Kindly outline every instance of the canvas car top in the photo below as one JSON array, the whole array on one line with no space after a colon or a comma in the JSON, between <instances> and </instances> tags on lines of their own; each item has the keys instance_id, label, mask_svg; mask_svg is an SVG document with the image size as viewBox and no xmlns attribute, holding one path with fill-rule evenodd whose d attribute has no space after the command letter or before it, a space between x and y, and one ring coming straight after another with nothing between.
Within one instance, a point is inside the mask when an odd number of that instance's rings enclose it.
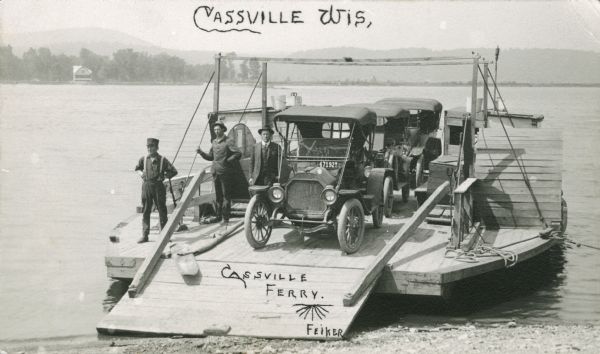
<instances>
[{"instance_id":1,"label":"canvas car top","mask_svg":"<svg viewBox=\"0 0 600 354\"><path fill-rule=\"evenodd\" d=\"M406 118L410 115L410 111L403 106L396 104L392 102L384 102L382 103L374 103L352 104L348 104L343 106L359 107L363 107L373 111L377 114L378 117L391 118Z\"/></svg>"},{"instance_id":2,"label":"canvas car top","mask_svg":"<svg viewBox=\"0 0 600 354\"><path fill-rule=\"evenodd\" d=\"M274 119L275 121L290 122L320 122L331 121L349 123L357 123L361 125L375 125L377 122L377 116L375 112L364 107L344 106L293 106L277 114Z\"/></svg>"},{"instance_id":3,"label":"canvas car top","mask_svg":"<svg viewBox=\"0 0 600 354\"><path fill-rule=\"evenodd\" d=\"M385 98L376 102L376 103L381 104L392 104L396 105L407 110L413 109L420 110L425 110L437 112L441 112L442 108L442 104L438 101L434 99L416 98Z\"/></svg>"}]
</instances>

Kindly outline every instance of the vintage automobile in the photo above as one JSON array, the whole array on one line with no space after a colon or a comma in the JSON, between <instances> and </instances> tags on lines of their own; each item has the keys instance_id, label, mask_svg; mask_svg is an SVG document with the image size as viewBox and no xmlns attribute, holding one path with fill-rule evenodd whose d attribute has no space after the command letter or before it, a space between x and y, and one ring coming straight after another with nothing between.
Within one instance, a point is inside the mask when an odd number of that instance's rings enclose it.
<instances>
[{"instance_id":1,"label":"vintage automobile","mask_svg":"<svg viewBox=\"0 0 600 354\"><path fill-rule=\"evenodd\" d=\"M246 210L244 224L247 241L253 248L262 248L267 244L273 227L283 222L288 222L300 229L304 235L327 230L335 230L342 250L349 254L358 251L364 239L365 215L372 215L373 226L378 227L382 226L384 211L383 197L393 195L394 177L391 168L375 168L375 158L378 152L373 150L374 133L377 120L375 112L363 107L335 106L297 106L286 109L275 116L274 125L284 143L279 172L279 182L269 186L250 186L249 191L252 196Z\"/></svg>"},{"instance_id":2,"label":"vintage automobile","mask_svg":"<svg viewBox=\"0 0 600 354\"><path fill-rule=\"evenodd\" d=\"M442 146L441 139L437 138L442 108L441 102L433 99L413 98L386 98L376 102L374 106L380 106L388 110L393 109L399 113L386 119L384 127L385 165L392 168L398 176L400 183L407 182L412 190L426 182L426 173L430 162L442 154ZM407 190L403 190L403 198L407 198Z\"/></svg>"}]
</instances>

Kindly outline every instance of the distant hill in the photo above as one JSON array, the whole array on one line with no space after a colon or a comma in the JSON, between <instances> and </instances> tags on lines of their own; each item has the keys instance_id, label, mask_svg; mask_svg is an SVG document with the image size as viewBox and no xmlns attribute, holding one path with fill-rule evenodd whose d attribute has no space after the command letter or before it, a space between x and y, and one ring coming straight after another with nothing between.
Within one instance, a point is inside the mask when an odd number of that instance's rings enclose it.
<instances>
[{"instance_id":1,"label":"distant hill","mask_svg":"<svg viewBox=\"0 0 600 354\"><path fill-rule=\"evenodd\" d=\"M566 83L595 84L600 83L600 52L556 49L501 49L498 65L498 77L500 82L508 82L546 84L562 84ZM377 69L355 66L348 68L342 68L330 66L295 66L292 72L289 66L279 66L268 73L271 78L310 81L318 79L330 81L348 78L367 80L375 78L378 82L392 81L415 82L447 82L458 81L465 82L471 80L471 67L442 66L430 67L381 67ZM411 48L387 50L371 50L359 48L341 47L343 48L329 48L291 53L289 57L304 58L340 58L344 57L361 58L388 58L446 56L470 57L473 50L488 59L494 59L494 48L459 49L438 51L422 48Z\"/></svg>"},{"instance_id":2,"label":"distant hill","mask_svg":"<svg viewBox=\"0 0 600 354\"><path fill-rule=\"evenodd\" d=\"M600 84L600 52L556 49L501 49L499 64L499 82L507 82L541 84ZM86 48L98 54L108 56L120 49L131 48L135 51L144 51L150 54L166 53L183 59L190 64L211 64L216 51L192 51L165 49L121 32L98 28L82 28L23 34L3 34L4 45L11 45L15 54L19 56L30 48L48 47L54 54L78 55L81 48ZM355 66L348 68L326 66L276 65L269 66L269 79L277 81L324 81L337 82L361 80L381 82L468 82L471 78L471 68L467 66L462 67L450 66L424 67L390 67L370 68ZM287 53L283 47L277 55L299 58L339 58L343 57L364 58L450 56L470 56L473 50L490 59L493 59L494 48L459 49L438 51L424 48L407 48L388 50L372 50L349 47L338 47Z\"/></svg>"},{"instance_id":3,"label":"distant hill","mask_svg":"<svg viewBox=\"0 0 600 354\"><path fill-rule=\"evenodd\" d=\"M165 53L182 58L189 64L203 64L212 63L216 52L210 51L187 51L162 48L119 31L99 28L79 28L77 29L65 29L50 31L20 34L13 34L7 33L3 34L4 45L12 45L14 55L20 56L30 48L48 47L53 54L79 55L80 48L86 48L100 55L109 56L119 49L131 48L135 51L144 52L151 54Z\"/></svg>"}]
</instances>

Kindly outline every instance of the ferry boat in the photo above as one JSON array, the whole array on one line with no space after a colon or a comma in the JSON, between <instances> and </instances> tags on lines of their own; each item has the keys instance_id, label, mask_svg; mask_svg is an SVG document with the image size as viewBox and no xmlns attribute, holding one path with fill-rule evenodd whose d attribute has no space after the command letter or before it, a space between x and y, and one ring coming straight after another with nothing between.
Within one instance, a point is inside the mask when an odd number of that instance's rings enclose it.
<instances>
[{"instance_id":1,"label":"ferry boat","mask_svg":"<svg viewBox=\"0 0 600 354\"><path fill-rule=\"evenodd\" d=\"M176 165L180 171L194 172L171 181L174 190L168 223L162 230L154 229L148 243L136 244L141 228L141 213L118 224L109 235L105 261L109 278L132 280L127 295L96 325L100 334L140 333L154 335L222 335L329 340L343 339L369 294L448 296L456 282L508 267L541 254L559 242L567 224L567 208L561 192L562 141L560 131L534 127L535 116L527 127L512 126L506 116L493 116L488 108L490 62L479 56L373 59L308 59L220 57L215 58L213 110L208 116L208 131L219 118L231 126L228 134L242 152L232 218L228 226L201 223L214 198L210 169L194 169L195 150L184 151ZM442 103L434 98L382 97L376 101L351 105L314 106L302 105L296 96L291 105L267 106L267 65L273 63L352 66L401 65L467 65L473 68L470 108L443 111ZM225 60L256 60L262 63L262 78L262 108L224 111L220 109L220 64ZM276 140L282 147L279 181L271 187L248 186L248 161L257 137L256 128L267 124L277 129Z\"/></svg>"}]
</instances>

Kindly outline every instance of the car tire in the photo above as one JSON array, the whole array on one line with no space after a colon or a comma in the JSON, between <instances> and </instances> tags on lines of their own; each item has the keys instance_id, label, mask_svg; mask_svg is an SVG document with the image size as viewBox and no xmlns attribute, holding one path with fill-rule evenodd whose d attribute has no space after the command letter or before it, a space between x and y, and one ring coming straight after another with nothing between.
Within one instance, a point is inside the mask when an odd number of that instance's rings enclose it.
<instances>
[{"instance_id":1,"label":"car tire","mask_svg":"<svg viewBox=\"0 0 600 354\"><path fill-rule=\"evenodd\" d=\"M360 202L356 199L349 199L344 203L338 216L337 231L337 235L341 250L348 254L352 254L358 251L364 239L365 226L364 217L364 211Z\"/></svg>"},{"instance_id":2,"label":"car tire","mask_svg":"<svg viewBox=\"0 0 600 354\"><path fill-rule=\"evenodd\" d=\"M255 195L250 199L245 213L244 222L244 229L246 238L249 244L255 249L263 248L267 243L270 237L272 230L272 224L270 221L270 214L268 204L257 195Z\"/></svg>"},{"instance_id":3,"label":"car tire","mask_svg":"<svg viewBox=\"0 0 600 354\"><path fill-rule=\"evenodd\" d=\"M410 186L407 182L402 188L402 199L403 203L407 203L409 198L410 192Z\"/></svg>"},{"instance_id":4,"label":"car tire","mask_svg":"<svg viewBox=\"0 0 600 354\"><path fill-rule=\"evenodd\" d=\"M379 206L373 210L372 215L372 221L374 228L379 228L382 226L383 222L384 210L384 206L382 205L383 206Z\"/></svg>"},{"instance_id":5,"label":"car tire","mask_svg":"<svg viewBox=\"0 0 600 354\"><path fill-rule=\"evenodd\" d=\"M383 188L383 196L384 214L387 219L392 215L394 200L393 187L393 181L391 177L386 177L384 181Z\"/></svg>"}]
</instances>

